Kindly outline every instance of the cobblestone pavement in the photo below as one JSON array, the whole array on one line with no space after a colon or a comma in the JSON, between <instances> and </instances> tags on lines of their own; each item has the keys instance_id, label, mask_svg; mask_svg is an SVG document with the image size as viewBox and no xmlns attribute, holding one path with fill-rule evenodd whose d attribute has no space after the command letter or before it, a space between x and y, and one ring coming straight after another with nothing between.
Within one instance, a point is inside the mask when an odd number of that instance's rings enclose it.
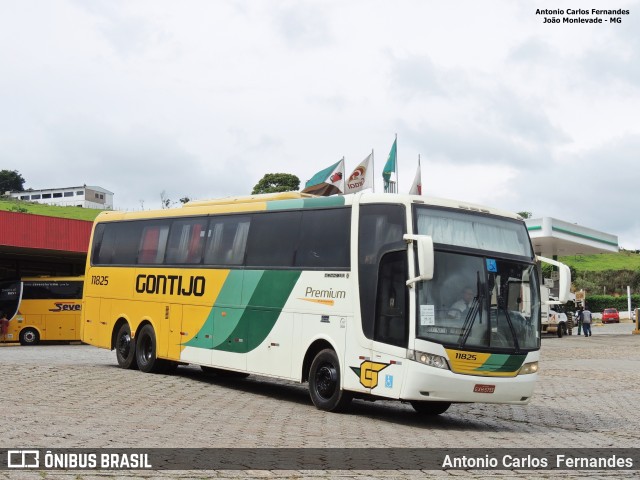
<instances>
[{"instance_id":1,"label":"cobblestone pavement","mask_svg":"<svg viewBox=\"0 0 640 480\"><path fill-rule=\"evenodd\" d=\"M0 424L0 447L8 448L235 447L431 447L448 448L501 447L577 449L581 448L636 447L640 442L640 335L631 335L632 323L594 326L592 337L566 336L561 339L550 336L543 339L541 369L535 396L528 406L468 404L452 406L447 413L435 418L420 418L409 405L388 401L368 402L356 400L347 414L331 414L314 409L304 385L253 377L241 380L222 380L207 376L194 366L180 367L175 375L157 375L118 369L113 352L85 345L1 346L0 357L3 369L0 408L4 419ZM284 471L146 472L118 472L117 478L380 478L419 478L427 475L423 472ZM0 478L100 479L113 475L105 472L0 472ZM517 476L517 472L475 472L474 478ZM428 472L437 476L469 476L471 471ZM558 472L537 472L535 478L558 477ZM594 478L616 477L616 472L599 472Z\"/></svg>"}]
</instances>

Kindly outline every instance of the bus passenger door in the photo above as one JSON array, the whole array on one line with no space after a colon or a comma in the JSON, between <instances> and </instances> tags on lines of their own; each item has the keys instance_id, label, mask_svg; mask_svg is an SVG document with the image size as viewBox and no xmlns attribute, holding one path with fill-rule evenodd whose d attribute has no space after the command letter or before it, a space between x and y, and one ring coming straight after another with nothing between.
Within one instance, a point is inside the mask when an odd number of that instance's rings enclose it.
<instances>
[{"instance_id":1,"label":"bus passenger door","mask_svg":"<svg viewBox=\"0 0 640 480\"><path fill-rule=\"evenodd\" d=\"M378 283L376 299L374 335L371 362L371 393L375 395L392 398L399 398L403 376L403 364L406 360L406 350L408 345L409 331L409 297L407 284L407 251L397 251L388 253L382 256L379 267Z\"/></svg>"}]
</instances>

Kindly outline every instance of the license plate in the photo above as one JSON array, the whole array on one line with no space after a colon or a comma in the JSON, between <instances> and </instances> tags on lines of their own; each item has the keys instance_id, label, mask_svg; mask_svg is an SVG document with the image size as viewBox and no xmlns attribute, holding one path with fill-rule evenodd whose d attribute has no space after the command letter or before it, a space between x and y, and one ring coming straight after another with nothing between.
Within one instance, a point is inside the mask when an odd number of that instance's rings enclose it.
<instances>
[{"instance_id":1,"label":"license plate","mask_svg":"<svg viewBox=\"0 0 640 480\"><path fill-rule=\"evenodd\" d=\"M494 393L495 389L495 385L480 384L476 384L473 391L476 393L485 393L490 394Z\"/></svg>"}]
</instances>

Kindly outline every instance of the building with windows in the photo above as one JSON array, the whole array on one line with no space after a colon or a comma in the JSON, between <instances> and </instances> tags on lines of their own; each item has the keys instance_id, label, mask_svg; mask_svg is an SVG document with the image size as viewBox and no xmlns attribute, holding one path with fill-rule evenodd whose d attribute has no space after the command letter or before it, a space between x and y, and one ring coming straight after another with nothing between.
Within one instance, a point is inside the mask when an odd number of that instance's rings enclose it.
<instances>
[{"instance_id":1,"label":"building with windows","mask_svg":"<svg viewBox=\"0 0 640 480\"><path fill-rule=\"evenodd\" d=\"M74 206L86 208L101 209L109 210L113 208L113 193L99 186L90 186L84 185L77 187L54 188L48 189L33 190L18 192L9 192L10 196L21 200L59 206Z\"/></svg>"}]
</instances>

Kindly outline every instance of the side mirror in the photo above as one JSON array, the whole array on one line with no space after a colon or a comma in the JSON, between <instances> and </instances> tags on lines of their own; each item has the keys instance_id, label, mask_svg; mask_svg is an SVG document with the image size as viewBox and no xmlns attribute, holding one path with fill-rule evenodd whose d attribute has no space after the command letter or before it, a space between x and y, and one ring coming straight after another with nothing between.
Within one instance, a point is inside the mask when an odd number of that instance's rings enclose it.
<instances>
[{"instance_id":1,"label":"side mirror","mask_svg":"<svg viewBox=\"0 0 640 480\"><path fill-rule=\"evenodd\" d=\"M434 253L433 240L431 236L423 235L413 235L405 234L403 238L408 243L417 243L417 253L418 259L417 263L418 267L418 276L411 279L407 280L406 284L410 286L419 281L431 280L433 278L434 270Z\"/></svg>"},{"instance_id":2,"label":"side mirror","mask_svg":"<svg viewBox=\"0 0 640 480\"><path fill-rule=\"evenodd\" d=\"M571 275L570 268L566 265L560 262L541 256L537 256L538 261L550 264L556 266L558 269L558 282L559 292L558 299L561 303L565 303L571 300L570 288L571 286Z\"/></svg>"}]
</instances>

